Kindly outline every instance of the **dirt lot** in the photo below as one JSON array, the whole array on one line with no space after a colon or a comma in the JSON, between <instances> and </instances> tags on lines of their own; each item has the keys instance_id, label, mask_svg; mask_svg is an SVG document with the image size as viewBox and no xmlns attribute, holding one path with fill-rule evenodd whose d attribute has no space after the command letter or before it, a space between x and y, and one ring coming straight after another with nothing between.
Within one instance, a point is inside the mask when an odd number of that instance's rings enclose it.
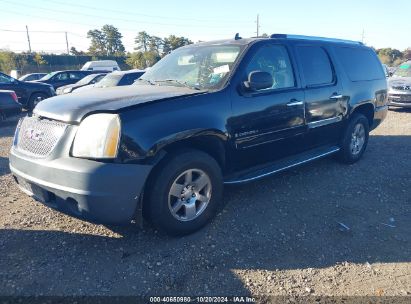
<instances>
[{"instance_id":1,"label":"dirt lot","mask_svg":"<svg viewBox=\"0 0 411 304\"><path fill-rule=\"evenodd\" d=\"M372 133L367 153L359 163L349 166L338 164L331 157L276 176L244 186L230 187L225 190L226 207L209 226L194 234L183 238L172 238L158 233L147 225L142 229L135 225L124 227L107 227L88 223L60 214L32 200L18 190L8 170L8 154L15 126L13 121L0 128L0 295L269 295L289 295L293 296L314 295L345 296L360 295L411 295L411 111L391 111L383 125ZM347 230L337 222L347 225Z\"/></svg>"}]
</instances>

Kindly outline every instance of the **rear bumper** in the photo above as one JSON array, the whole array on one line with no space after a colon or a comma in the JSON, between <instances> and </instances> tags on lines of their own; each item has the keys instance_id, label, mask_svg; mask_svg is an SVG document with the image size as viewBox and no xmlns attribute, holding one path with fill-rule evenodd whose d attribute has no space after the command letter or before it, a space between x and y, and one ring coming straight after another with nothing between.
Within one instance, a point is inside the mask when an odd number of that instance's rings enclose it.
<instances>
[{"instance_id":1,"label":"rear bumper","mask_svg":"<svg viewBox=\"0 0 411 304\"><path fill-rule=\"evenodd\" d=\"M12 149L10 156L10 169L20 187L23 191L37 200L52 208L73 216L95 222L107 224L117 224L126 223L133 219L139 203L139 199L148 175L152 166L128 164L103 163L89 160L68 157L49 160L43 160L27 158Z\"/></svg>"},{"instance_id":2,"label":"rear bumper","mask_svg":"<svg viewBox=\"0 0 411 304\"><path fill-rule=\"evenodd\" d=\"M388 111L388 106L382 106L380 107L376 107L374 111L374 116L373 125L371 126L371 130L375 129L376 128L383 122L387 115Z\"/></svg>"}]
</instances>

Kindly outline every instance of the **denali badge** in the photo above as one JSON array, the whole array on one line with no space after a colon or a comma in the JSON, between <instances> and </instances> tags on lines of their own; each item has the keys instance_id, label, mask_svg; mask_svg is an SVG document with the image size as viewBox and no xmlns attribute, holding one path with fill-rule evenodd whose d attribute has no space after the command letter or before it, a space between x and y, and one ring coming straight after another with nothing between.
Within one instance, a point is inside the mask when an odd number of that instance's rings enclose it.
<instances>
[{"instance_id":1,"label":"denali badge","mask_svg":"<svg viewBox=\"0 0 411 304\"><path fill-rule=\"evenodd\" d=\"M42 131L38 131L31 128L28 128L25 132L25 137L32 140L38 141L42 141L42 137L44 133Z\"/></svg>"}]
</instances>

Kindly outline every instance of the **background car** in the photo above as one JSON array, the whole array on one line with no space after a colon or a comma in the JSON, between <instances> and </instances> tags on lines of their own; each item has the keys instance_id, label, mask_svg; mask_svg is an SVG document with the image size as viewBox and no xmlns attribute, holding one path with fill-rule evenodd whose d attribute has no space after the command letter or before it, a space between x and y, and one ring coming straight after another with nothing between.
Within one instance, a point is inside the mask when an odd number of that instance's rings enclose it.
<instances>
[{"instance_id":1,"label":"background car","mask_svg":"<svg viewBox=\"0 0 411 304\"><path fill-rule=\"evenodd\" d=\"M14 78L0 72L0 90L10 90L15 92L17 96L19 103L25 108L30 110L34 108L38 102L42 100L56 95L54 88L50 85L42 83L34 82L28 82L20 81Z\"/></svg>"},{"instance_id":2,"label":"background car","mask_svg":"<svg viewBox=\"0 0 411 304\"><path fill-rule=\"evenodd\" d=\"M59 95L71 93L77 89L91 84L92 85L97 83L108 74L106 73L100 73L98 74L92 74L87 76L83 78L77 82L76 83L64 86L61 87L56 90L57 95Z\"/></svg>"},{"instance_id":3,"label":"background car","mask_svg":"<svg viewBox=\"0 0 411 304\"><path fill-rule=\"evenodd\" d=\"M20 81L31 81L38 80L48 74L46 73L29 73L31 74L27 74L19 78Z\"/></svg>"},{"instance_id":4,"label":"background car","mask_svg":"<svg viewBox=\"0 0 411 304\"><path fill-rule=\"evenodd\" d=\"M81 69L81 70L90 71L111 71L109 72L115 71L119 71L121 70L117 62L113 60L100 60L98 61L89 61L85 63Z\"/></svg>"},{"instance_id":5,"label":"background car","mask_svg":"<svg viewBox=\"0 0 411 304\"><path fill-rule=\"evenodd\" d=\"M79 92L89 90L93 88L100 88L120 86L125 86L133 84L135 80L139 79L145 72L141 70L129 70L127 71L119 71L108 74L101 80L97 84L85 86L76 90L75 92Z\"/></svg>"},{"instance_id":6,"label":"background car","mask_svg":"<svg viewBox=\"0 0 411 304\"><path fill-rule=\"evenodd\" d=\"M18 99L16 94L14 91L6 90L0 90L0 121L4 121L8 116L16 114L20 112L22 107L20 103L18 103Z\"/></svg>"},{"instance_id":7,"label":"background car","mask_svg":"<svg viewBox=\"0 0 411 304\"><path fill-rule=\"evenodd\" d=\"M411 108L411 61L407 61L399 66L393 75L388 81L389 87L388 97L390 106Z\"/></svg>"},{"instance_id":8,"label":"background car","mask_svg":"<svg viewBox=\"0 0 411 304\"><path fill-rule=\"evenodd\" d=\"M65 71L58 71L47 74L47 75L40 79L35 81L36 82L40 82L49 84L53 86L55 90L60 87L67 85L76 83L77 82L86 76L92 74L97 73L99 72L93 71L84 71L72 70L69 70Z\"/></svg>"}]
</instances>

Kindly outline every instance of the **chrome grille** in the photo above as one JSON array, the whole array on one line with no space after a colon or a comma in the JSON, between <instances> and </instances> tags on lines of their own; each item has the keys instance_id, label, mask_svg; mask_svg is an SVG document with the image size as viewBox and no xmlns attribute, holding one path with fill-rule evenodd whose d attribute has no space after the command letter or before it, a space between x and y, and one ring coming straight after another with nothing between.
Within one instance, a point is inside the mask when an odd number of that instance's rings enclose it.
<instances>
[{"instance_id":1,"label":"chrome grille","mask_svg":"<svg viewBox=\"0 0 411 304\"><path fill-rule=\"evenodd\" d=\"M46 157L52 152L59 140L63 135L67 127L67 124L61 122L45 119L40 119L36 117L25 117L19 125L17 135L15 139L15 146L17 150L25 154L36 157Z\"/></svg>"}]
</instances>

